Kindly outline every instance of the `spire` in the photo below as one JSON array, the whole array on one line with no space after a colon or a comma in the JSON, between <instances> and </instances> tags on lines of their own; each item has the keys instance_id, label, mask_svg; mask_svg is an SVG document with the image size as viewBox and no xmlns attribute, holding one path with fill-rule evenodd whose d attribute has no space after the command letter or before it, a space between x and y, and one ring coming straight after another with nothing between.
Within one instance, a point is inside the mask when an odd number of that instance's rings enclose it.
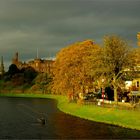
<instances>
[{"instance_id":1,"label":"spire","mask_svg":"<svg viewBox=\"0 0 140 140\"><path fill-rule=\"evenodd\" d=\"M19 57L18 52L16 52L15 57L15 59L18 63Z\"/></svg>"},{"instance_id":2,"label":"spire","mask_svg":"<svg viewBox=\"0 0 140 140\"><path fill-rule=\"evenodd\" d=\"M0 75L3 75L4 73L4 66L3 59L3 55L1 58L0 71Z\"/></svg>"}]
</instances>

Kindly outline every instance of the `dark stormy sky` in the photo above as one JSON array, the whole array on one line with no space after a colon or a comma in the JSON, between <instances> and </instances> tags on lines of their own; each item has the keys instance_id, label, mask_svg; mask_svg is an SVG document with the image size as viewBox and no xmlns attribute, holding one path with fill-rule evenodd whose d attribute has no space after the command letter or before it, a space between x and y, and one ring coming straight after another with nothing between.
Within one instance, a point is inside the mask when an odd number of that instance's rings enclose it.
<instances>
[{"instance_id":1,"label":"dark stormy sky","mask_svg":"<svg viewBox=\"0 0 140 140\"><path fill-rule=\"evenodd\" d=\"M104 36L107 35L116 34L120 36L125 39L130 40L133 46L136 47L136 35L140 30L140 0L0 0L0 56L3 56L6 67L10 64L14 53L18 51L20 55L20 59L23 61L27 61L28 59L32 59L36 57L36 50L38 49L39 53L39 57L43 58L50 57L55 57L56 53L62 48L70 44L78 41L82 41L87 39L91 39L100 44L101 44Z\"/></svg>"}]
</instances>

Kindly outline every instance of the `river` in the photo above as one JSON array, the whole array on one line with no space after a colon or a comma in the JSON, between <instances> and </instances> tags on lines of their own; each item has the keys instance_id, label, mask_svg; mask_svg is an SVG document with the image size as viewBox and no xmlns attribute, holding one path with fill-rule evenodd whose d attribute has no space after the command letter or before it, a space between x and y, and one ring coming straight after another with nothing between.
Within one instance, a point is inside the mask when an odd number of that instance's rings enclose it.
<instances>
[{"instance_id":1,"label":"river","mask_svg":"<svg viewBox=\"0 0 140 140\"><path fill-rule=\"evenodd\" d=\"M132 139L136 138L140 138L140 131L132 130L119 127L102 123L93 122L66 114L58 110L56 106L57 104L55 100L49 99L24 98L19 98L1 97L0 100L0 139L97 139L95 138L102 139L126 139L130 138ZM47 123L43 124L40 122L40 118L44 117Z\"/></svg>"}]
</instances>

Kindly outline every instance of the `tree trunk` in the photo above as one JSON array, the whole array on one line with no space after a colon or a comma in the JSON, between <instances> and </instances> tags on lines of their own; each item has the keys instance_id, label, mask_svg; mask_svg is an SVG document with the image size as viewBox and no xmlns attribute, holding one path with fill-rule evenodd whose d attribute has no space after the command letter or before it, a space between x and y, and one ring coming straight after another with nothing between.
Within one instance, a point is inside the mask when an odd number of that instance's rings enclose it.
<instances>
[{"instance_id":1,"label":"tree trunk","mask_svg":"<svg viewBox=\"0 0 140 140\"><path fill-rule=\"evenodd\" d=\"M114 101L117 102L118 102L117 90L116 81L116 76L114 75L113 81L114 93Z\"/></svg>"},{"instance_id":2,"label":"tree trunk","mask_svg":"<svg viewBox=\"0 0 140 140\"><path fill-rule=\"evenodd\" d=\"M114 101L117 102L118 102L117 89L116 85L115 87L114 85Z\"/></svg>"}]
</instances>

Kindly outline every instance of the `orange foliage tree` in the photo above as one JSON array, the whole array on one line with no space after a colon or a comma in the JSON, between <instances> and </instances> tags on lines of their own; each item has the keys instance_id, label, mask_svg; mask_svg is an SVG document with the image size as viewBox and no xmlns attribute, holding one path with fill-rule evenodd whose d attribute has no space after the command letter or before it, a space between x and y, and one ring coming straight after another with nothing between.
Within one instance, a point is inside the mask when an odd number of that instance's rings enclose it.
<instances>
[{"instance_id":1,"label":"orange foliage tree","mask_svg":"<svg viewBox=\"0 0 140 140\"><path fill-rule=\"evenodd\" d=\"M92 66L93 63L94 65L93 56L97 56L97 52L99 52L100 48L96 43L90 40L85 40L87 41L75 43L65 48L64 48L57 54L56 59L54 66L54 70L53 87L53 92L57 94L73 94L75 97L78 93L83 92L84 92L85 87L88 86L91 81L92 77L91 76L91 71L93 71Z\"/></svg>"}]
</instances>

